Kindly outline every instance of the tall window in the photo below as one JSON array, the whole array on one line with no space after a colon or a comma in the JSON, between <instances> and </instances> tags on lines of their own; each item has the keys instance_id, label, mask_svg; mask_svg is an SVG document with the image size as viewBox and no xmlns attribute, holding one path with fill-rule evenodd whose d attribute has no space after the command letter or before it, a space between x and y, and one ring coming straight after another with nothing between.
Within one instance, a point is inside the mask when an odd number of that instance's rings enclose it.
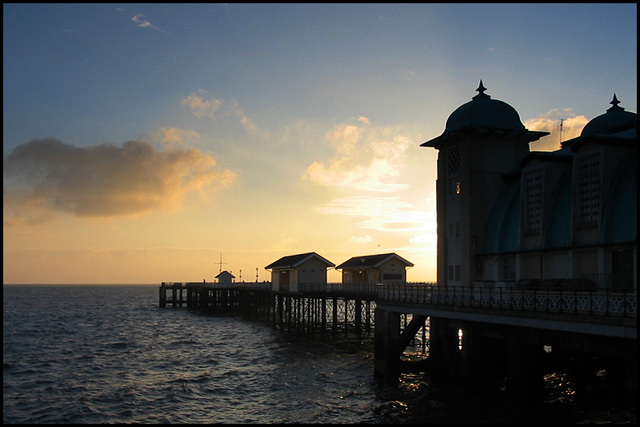
<instances>
[{"instance_id":1,"label":"tall window","mask_svg":"<svg viewBox=\"0 0 640 427\"><path fill-rule=\"evenodd\" d=\"M542 220L543 194L543 171L541 168L526 173L524 176L524 200L525 204L524 209L524 231L528 234L539 234L541 230Z\"/></svg>"},{"instance_id":2,"label":"tall window","mask_svg":"<svg viewBox=\"0 0 640 427\"><path fill-rule=\"evenodd\" d=\"M449 148L447 152L447 167L448 189L449 195L452 196L460 194L461 190L461 186L459 177L460 171L460 149L458 145L454 145Z\"/></svg>"},{"instance_id":3,"label":"tall window","mask_svg":"<svg viewBox=\"0 0 640 427\"><path fill-rule=\"evenodd\" d=\"M600 218L601 169L601 163L600 154L596 153L581 158L577 160L578 186L579 199L578 203L579 213L579 225L584 226L596 226Z\"/></svg>"},{"instance_id":4,"label":"tall window","mask_svg":"<svg viewBox=\"0 0 640 427\"><path fill-rule=\"evenodd\" d=\"M447 173L449 177L453 177L459 175L460 165L460 149L458 145L456 145L449 148L447 152Z\"/></svg>"}]
</instances>

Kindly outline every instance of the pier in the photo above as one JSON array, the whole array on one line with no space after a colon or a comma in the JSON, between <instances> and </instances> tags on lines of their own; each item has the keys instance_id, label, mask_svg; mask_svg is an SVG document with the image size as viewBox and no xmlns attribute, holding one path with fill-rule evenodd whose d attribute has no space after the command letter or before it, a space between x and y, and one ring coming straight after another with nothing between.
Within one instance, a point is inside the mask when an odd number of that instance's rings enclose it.
<instances>
[{"instance_id":1,"label":"pier","mask_svg":"<svg viewBox=\"0 0 640 427\"><path fill-rule=\"evenodd\" d=\"M165 282L160 286L159 307L186 307L199 313L211 315L238 315L262 321L290 334L302 335L319 334L334 334L352 335L358 337L373 336L374 326L376 289L376 285L345 285L338 283L302 284L297 292L271 291L271 283L247 283L219 284L188 282L179 283Z\"/></svg>"},{"instance_id":2,"label":"pier","mask_svg":"<svg viewBox=\"0 0 640 427\"><path fill-rule=\"evenodd\" d=\"M384 382L394 384L404 370L428 366L432 381L445 383L469 391L498 384L507 379L508 387L515 394L529 399L540 392L543 374L550 363L563 364L571 372L578 387L586 388L598 373L607 372L607 378L620 393L637 392L637 292L587 292L575 290L534 290L507 288L438 287L428 283L347 285L338 284L301 284L299 292L274 292L270 283L236 283L224 286L199 283L163 283L160 289L160 306L185 307L203 314L216 315L239 315L261 321L287 333L299 336L343 334L358 337L374 336L375 375Z\"/></svg>"}]
</instances>

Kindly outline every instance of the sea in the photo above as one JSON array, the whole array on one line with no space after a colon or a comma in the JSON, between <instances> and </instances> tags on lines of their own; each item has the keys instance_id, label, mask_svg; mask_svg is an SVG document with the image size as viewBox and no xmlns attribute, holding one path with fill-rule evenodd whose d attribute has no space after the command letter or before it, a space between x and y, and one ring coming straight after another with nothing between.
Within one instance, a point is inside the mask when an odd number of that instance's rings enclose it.
<instances>
[{"instance_id":1,"label":"sea","mask_svg":"<svg viewBox=\"0 0 640 427\"><path fill-rule=\"evenodd\" d=\"M548 394L545 402L524 406L514 405L502 395L480 396L464 401L431 387L427 373L403 374L397 386L381 385L374 376L373 338L334 337L293 337L267 324L238 317L200 315L185 308L159 308L158 303L158 285L3 285L3 424L181 423L266 424L343 424L542 423L637 423L635 403L606 403L584 407L573 401L571 384L560 372L547 378Z\"/></svg>"}]
</instances>

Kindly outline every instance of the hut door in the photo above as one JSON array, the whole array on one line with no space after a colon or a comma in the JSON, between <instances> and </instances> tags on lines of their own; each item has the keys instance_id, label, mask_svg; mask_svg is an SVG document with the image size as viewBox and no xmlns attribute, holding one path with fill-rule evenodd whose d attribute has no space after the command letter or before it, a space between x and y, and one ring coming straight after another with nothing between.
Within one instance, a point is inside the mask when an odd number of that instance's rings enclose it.
<instances>
[{"instance_id":1,"label":"hut door","mask_svg":"<svg viewBox=\"0 0 640 427\"><path fill-rule=\"evenodd\" d=\"M289 271L287 270L281 270L279 274L279 279L280 291L288 291L289 289Z\"/></svg>"},{"instance_id":2,"label":"hut door","mask_svg":"<svg viewBox=\"0 0 640 427\"><path fill-rule=\"evenodd\" d=\"M364 283L368 283L368 278L367 271L365 270L355 270L353 273L353 283L357 283L359 284Z\"/></svg>"}]
</instances>

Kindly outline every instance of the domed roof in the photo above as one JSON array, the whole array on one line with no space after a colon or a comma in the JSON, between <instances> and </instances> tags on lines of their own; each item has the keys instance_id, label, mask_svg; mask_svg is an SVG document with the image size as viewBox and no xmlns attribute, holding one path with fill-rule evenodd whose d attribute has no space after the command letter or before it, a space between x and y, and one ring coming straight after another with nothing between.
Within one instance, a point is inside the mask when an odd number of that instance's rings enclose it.
<instances>
[{"instance_id":1,"label":"domed roof","mask_svg":"<svg viewBox=\"0 0 640 427\"><path fill-rule=\"evenodd\" d=\"M479 93L468 102L456 109L449 117L446 123L445 133L464 128L471 129L480 129L485 128L518 131L526 131L525 127L520 120L519 115L515 109L505 102L498 100L494 100L488 95L484 93L486 90L481 79L478 89L476 89Z\"/></svg>"},{"instance_id":2,"label":"domed roof","mask_svg":"<svg viewBox=\"0 0 640 427\"><path fill-rule=\"evenodd\" d=\"M609 135L632 128L636 127L637 114L625 111L624 108L618 106L619 102L614 92L612 101L610 102L613 106L607 110L606 113L596 117L589 122L583 129L580 136L601 135Z\"/></svg>"}]
</instances>

